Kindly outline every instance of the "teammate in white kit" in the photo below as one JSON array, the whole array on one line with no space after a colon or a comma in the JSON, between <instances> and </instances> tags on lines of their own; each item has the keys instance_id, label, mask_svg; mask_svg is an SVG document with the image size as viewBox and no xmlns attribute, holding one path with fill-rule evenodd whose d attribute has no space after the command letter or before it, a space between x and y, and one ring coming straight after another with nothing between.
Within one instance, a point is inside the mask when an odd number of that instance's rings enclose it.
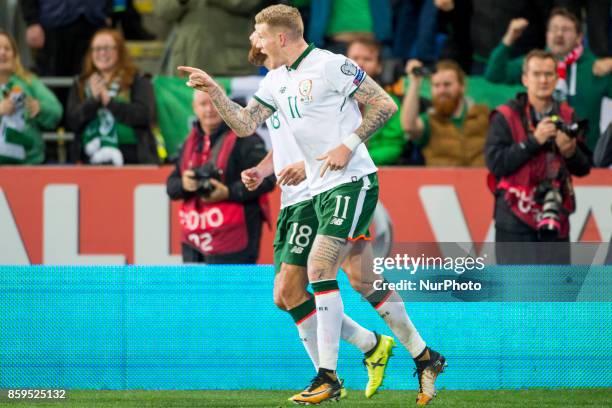
<instances>
[{"instance_id":1,"label":"teammate in white kit","mask_svg":"<svg viewBox=\"0 0 612 408\"><path fill-rule=\"evenodd\" d=\"M350 273L360 272L360 276L350 276L351 280L360 279L360 292L375 308L414 358L419 380L418 406L426 404L435 396L435 380L446 364L444 357L427 347L407 315L401 297L393 291L374 291L373 282L378 279L372 272L372 252L368 230L377 201L378 191L377 171L363 143L398 109L392 99L353 62L342 56L318 49L304 41L302 20L296 8L282 5L266 7L255 18L255 30L259 38L257 46L280 66L267 74L253 100L244 108L228 99L211 77L197 68L178 67L190 74L187 85L209 93L213 102L228 125L240 136L246 136L276 111L287 123L305 159L307 179L318 222L318 229L308 260L308 277L315 293L319 365L318 374L306 389L292 397L294 403L314 404L339 398L341 385L335 372L344 313L336 279L339 266L347 259L351 264ZM357 102L368 105L365 116L361 118Z\"/></svg>"},{"instance_id":2,"label":"teammate in white kit","mask_svg":"<svg viewBox=\"0 0 612 408\"><path fill-rule=\"evenodd\" d=\"M317 342L317 317L314 296L306 290L308 279L306 271L307 260L318 226L318 222L305 178L303 156L282 116L276 112L266 121L272 144L272 150L257 166L242 172L242 180L249 190L256 190L265 178L275 173L281 189L281 210L278 217L274 247L275 278L274 283L274 301L278 307L289 312L296 324L299 334L316 370L319 365ZM364 363L367 367L369 380L365 392L366 397L371 397L382 384L388 360L395 343L392 337L377 334L362 327L345 314L342 322L341 337L358 348L365 354ZM249 53L249 61L255 65L264 65L269 69L275 68L271 60L256 47L256 33L251 36L252 47Z\"/></svg>"}]
</instances>

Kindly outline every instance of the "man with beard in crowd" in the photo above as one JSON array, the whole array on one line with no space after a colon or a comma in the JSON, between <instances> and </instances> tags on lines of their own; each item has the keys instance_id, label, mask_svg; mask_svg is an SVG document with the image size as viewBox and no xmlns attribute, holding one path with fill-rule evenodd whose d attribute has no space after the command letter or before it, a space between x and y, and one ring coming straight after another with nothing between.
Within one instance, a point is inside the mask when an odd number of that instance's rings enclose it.
<instances>
[{"instance_id":1,"label":"man with beard in crowd","mask_svg":"<svg viewBox=\"0 0 612 408\"><path fill-rule=\"evenodd\" d=\"M423 76L422 63L417 60L409 60L406 66L406 72L409 77L409 86L403 101L401 111L401 120L402 126L416 144L421 146L426 166L484 166L484 147L489 121L489 110L486 105L476 104L466 98L465 73L456 62L449 60L442 60L437 63L431 78L431 91L433 106L428 112L419 115L419 96Z\"/></svg>"}]
</instances>

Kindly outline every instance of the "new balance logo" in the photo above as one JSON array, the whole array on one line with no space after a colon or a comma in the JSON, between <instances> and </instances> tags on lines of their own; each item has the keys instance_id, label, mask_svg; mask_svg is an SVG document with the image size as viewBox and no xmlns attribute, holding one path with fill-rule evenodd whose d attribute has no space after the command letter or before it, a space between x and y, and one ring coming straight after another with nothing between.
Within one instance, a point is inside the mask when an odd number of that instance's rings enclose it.
<instances>
[{"instance_id":1,"label":"new balance logo","mask_svg":"<svg viewBox=\"0 0 612 408\"><path fill-rule=\"evenodd\" d=\"M344 220L341 218L340 218L335 217L331 219L330 224L331 225L341 226Z\"/></svg>"},{"instance_id":2,"label":"new balance logo","mask_svg":"<svg viewBox=\"0 0 612 408\"><path fill-rule=\"evenodd\" d=\"M327 311L328 309L328 307L319 307L318 310L321 311Z\"/></svg>"},{"instance_id":3,"label":"new balance logo","mask_svg":"<svg viewBox=\"0 0 612 408\"><path fill-rule=\"evenodd\" d=\"M279 89L279 93L283 94L285 93L287 88L285 87L287 86L284 86Z\"/></svg>"},{"instance_id":4,"label":"new balance logo","mask_svg":"<svg viewBox=\"0 0 612 408\"><path fill-rule=\"evenodd\" d=\"M302 254L305 248L297 246L293 246L290 252L293 253L298 254Z\"/></svg>"}]
</instances>

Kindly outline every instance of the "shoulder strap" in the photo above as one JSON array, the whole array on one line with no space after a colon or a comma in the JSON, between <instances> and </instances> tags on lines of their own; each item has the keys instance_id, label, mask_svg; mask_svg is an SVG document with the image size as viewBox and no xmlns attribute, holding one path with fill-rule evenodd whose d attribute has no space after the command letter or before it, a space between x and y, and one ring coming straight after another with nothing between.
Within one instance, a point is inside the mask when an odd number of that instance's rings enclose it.
<instances>
[{"instance_id":1,"label":"shoulder strap","mask_svg":"<svg viewBox=\"0 0 612 408\"><path fill-rule=\"evenodd\" d=\"M223 170L223 175L222 177L224 181L228 161L237 139L237 135L232 131L230 130L223 133L216 142L211 148L211 155L209 161L213 163L219 168Z\"/></svg>"}]
</instances>

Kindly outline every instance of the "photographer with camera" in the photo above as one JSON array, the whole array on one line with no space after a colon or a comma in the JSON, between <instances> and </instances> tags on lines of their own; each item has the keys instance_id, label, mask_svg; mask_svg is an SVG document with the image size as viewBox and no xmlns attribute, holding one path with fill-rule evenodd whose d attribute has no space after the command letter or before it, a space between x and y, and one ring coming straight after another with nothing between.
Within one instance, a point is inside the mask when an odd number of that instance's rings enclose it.
<instances>
[{"instance_id":1,"label":"photographer with camera","mask_svg":"<svg viewBox=\"0 0 612 408\"><path fill-rule=\"evenodd\" d=\"M241 181L241 172L258 164L266 155L265 143L257 134L244 138L238 138L223 121L206 92L194 91L193 108L197 119L184 143L174 170L167 179L167 193L172 200L184 200L178 213L182 230L182 255L184 263L233 264L248 264L256 262L259 252L262 222L269 219L267 195L275 186L273 177L266 178L256 190L248 191Z\"/></svg>"},{"instance_id":2,"label":"photographer with camera","mask_svg":"<svg viewBox=\"0 0 612 408\"><path fill-rule=\"evenodd\" d=\"M577 122L573 109L565 102L554 101L553 96L557 79L556 62L553 53L535 49L524 58L522 81L528 92L518 94L515 99L499 107L493 112L485 149L485 160L490 172L489 185L496 197L494 213L497 243L520 242L551 242L564 243L547 246L543 251L542 246L528 245L515 246L504 244L496 246L497 263L540 263L563 264L569 263L569 215L575 210L575 203L571 175L584 176L588 174L591 166L584 142L586 129L583 122Z\"/></svg>"},{"instance_id":3,"label":"photographer with camera","mask_svg":"<svg viewBox=\"0 0 612 408\"><path fill-rule=\"evenodd\" d=\"M484 166L483 150L489 122L489 110L486 105L476 104L466 98L465 73L454 60L441 60L436 65L436 71L432 72L417 60L410 60L406 65L406 70L410 83L402 104L400 120L405 131L416 144L421 146L426 166ZM428 112L419 115L419 97L423 76L431 76L431 91L433 106Z\"/></svg>"},{"instance_id":4,"label":"photographer with camera","mask_svg":"<svg viewBox=\"0 0 612 408\"><path fill-rule=\"evenodd\" d=\"M561 101L566 100L581 118L589 120L590 128L585 135L586 143L590 150L594 149L600 135L599 126L601 115L601 106L603 97L612 97L612 64L608 58L598 59L583 41L582 23L578 17L563 7L556 7L551 12L547 23L546 40L546 48L555 56L557 76L555 99ZM518 84L521 80L524 56L512 57L520 38L530 23L525 18L516 18L509 23L506 33L499 44L490 54L484 76L488 80L495 83ZM589 25L589 32L601 32L605 28ZM599 7L606 9L603 1L596 1L592 4L599 3ZM610 10L608 5L606 13Z\"/></svg>"}]
</instances>

